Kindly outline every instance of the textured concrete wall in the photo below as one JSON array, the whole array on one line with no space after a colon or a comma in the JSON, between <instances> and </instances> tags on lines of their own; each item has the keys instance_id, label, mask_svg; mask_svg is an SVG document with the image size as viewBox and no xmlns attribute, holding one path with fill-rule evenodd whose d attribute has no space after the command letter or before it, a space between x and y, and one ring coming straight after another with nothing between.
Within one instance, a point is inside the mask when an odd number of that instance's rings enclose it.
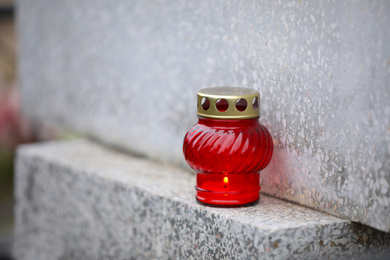
<instances>
[{"instance_id":1,"label":"textured concrete wall","mask_svg":"<svg viewBox=\"0 0 390 260\"><path fill-rule=\"evenodd\" d=\"M344 257L351 259L371 259L376 256L384 260L390 253L390 234L382 232L323 213L263 195L259 204L245 208L219 208L205 207L196 203L193 191L194 176L180 169L121 154L84 141L73 141L24 146L18 152L16 179L16 201L15 258L20 260L27 259L172 259L340 259Z\"/></svg>"},{"instance_id":2,"label":"textured concrete wall","mask_svg":"<svg viewBox=\"0 0 390 260\"><path fill-rule=\"evenodd\" d=\"M77 130L106 141L161 160L183 163L181 148L182 138L191 124L195 123L196 91L201 88L218 85L233 85L246 86L260 90L262 121L269 128L277 143L274 157L268 169L262 173L262 187L264 192L373 226L390 232L390 44L390 3L386 1L199 1L117 1L97 0L83 1L19 0L18 5L18 16L20 43L20 79L24 112L33 118Z\"/></svg>"}]
</instances>

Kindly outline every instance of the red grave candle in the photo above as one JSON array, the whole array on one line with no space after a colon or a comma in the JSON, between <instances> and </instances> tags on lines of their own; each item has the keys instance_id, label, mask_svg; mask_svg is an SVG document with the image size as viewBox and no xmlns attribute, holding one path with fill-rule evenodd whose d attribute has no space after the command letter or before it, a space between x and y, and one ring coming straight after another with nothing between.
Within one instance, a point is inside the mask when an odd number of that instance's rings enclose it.
<instances>
[{"instance_id":1,"label":"red grave candle","mask_svg":"<svg viewBox=\"0 0 390 260\"><path fill-rule=\"evenodd\" d=\"M190 167L197 172L196 197L198 201L207 205L236 206L254 203L259 199L260 183L260 171L268 165L271 159L273 151L273 141L268 129L259 123L260 112L259 103L259 92L251 89L232 87L216 87L203 89L198 92L198 123L187 132L184 139L183 150L185 158Z\"/></svg>"}]
</instances>

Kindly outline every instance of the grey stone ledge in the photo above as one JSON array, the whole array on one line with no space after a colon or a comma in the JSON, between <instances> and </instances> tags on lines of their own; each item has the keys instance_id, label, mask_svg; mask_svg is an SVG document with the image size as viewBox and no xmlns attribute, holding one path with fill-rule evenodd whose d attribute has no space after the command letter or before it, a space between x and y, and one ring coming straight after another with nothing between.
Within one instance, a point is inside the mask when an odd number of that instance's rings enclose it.
<instances>
[{"instance_id":1,"label":"grey stone ledge","mask_svg":"<svg viewBox=\"0 0 390 260\"><path fill-rule=\"evenodd\" d=\"M344 257L359 259L373 256L379 258L389 256L390 234L383 233L366 226L264 195L255 206L240 208L216 208L202 206L196 203L194 196L195 176L182 169L123 154L84 140L54 142L22 146L18 151L16 166L16 205L15 212L16 218L14 254L17 259L222 259L290 259L294 258L305 259L339 258Z\"/></svg>"}]
</instances>

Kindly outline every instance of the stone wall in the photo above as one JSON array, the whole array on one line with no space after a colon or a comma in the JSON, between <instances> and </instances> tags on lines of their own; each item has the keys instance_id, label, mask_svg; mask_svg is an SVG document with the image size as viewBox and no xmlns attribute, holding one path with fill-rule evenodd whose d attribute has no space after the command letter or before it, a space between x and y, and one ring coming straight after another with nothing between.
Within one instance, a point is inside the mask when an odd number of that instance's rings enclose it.
<instances>
[{"instance_id":1,"label":"stone wall","mask_svg":"<svg viewBox=\"0 0 390 260\"><path fill-rule=\"evenodd\" d=\"M124 1L90 0L84 1L18 0L18 17L20 44L20 82L24 113L34 120L42 121L75 130L117 146L161 160L184 165L181 147L184 134L196 120L196 91L201 88L219 85L245 86L259 90L261 94L261 122L269 128L275 140L275 153L270 165L262 174L262 191L266 193L372 226L381 230L390 231L390 87L390 3L385 1L318 1L166 1Z\"/></svg>"}]
</instances>

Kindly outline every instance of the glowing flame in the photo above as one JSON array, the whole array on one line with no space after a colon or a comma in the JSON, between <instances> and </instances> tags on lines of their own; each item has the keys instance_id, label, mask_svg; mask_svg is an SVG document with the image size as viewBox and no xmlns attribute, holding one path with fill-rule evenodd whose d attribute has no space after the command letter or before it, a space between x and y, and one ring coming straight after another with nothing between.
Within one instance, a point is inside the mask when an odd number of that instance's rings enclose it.
<instances>
[{"instance_id":1,"label":"glowing flame","mask_svg":"<svg viewBox=\"0 0 390 260\"><path fill-rule=\"evenodd\" d=\"M227 184L229 180L228 181L228 177L224 177L223 181L226 185Z\"/></svg>"}]
</instances>

